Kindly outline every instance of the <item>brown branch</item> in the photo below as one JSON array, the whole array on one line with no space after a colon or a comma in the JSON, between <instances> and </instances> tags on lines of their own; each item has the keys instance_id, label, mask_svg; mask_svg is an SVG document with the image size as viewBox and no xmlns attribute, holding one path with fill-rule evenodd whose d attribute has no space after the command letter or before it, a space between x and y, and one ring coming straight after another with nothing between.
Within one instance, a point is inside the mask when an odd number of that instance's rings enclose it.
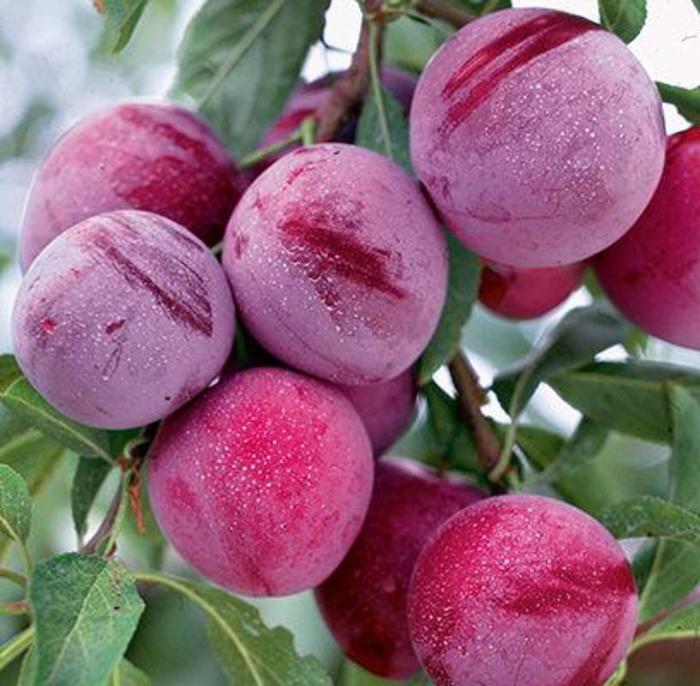
<instances>
[{"instance_id":1,"label":"brown branch","mask_svg":"<svg viewBox=\"0 0 700 686\"><path fill-rule=\"evenodd\" d=\"M445 0L418 0L415 6L418 11L427 16L444 20L455 27L460 28L470 22L477 18L477 16L467 11L460 9L449 2Z\"/></svg>"},{"instance_id":2,"label":"brown branch","mask_svg":"<svg viewBox=\"0 0 700 686\"><path fill-rule=\"evenodd\" d=\"M481 387L476 374L469 361L462 351L458 351L449 364L449 370L457 392L457 397L463 414L471 429L478 458L486 474L490 473L494 467L498 464L501 450L500 442L482 411L482 407L486 402L485 392Z\"/></svg>"},{"instance_id":3,"label":"brown branch","mask_svg":"<svg viewBox=\"0 0 700 686\"><path fill-rule=\"evenodd\" d=\"M125 484L121 481L114 497L104 518L94 535L80 549L80 553L86 555L92 554L96 552L102 542L108 538L116 521L120 509L122 498L122 494Z\"/></svg>"},{"instance_id":4,"label":"brown branch","mask_svg":"<svg viewBox=\"0 0 700 686\"><path fill-rule=\"evenodd\" d=\"M380 49L382 41L382 33L381 0L368 0L365 4L365 18L362 25L357 47L352 59L350 67L334 81L330 88L329 94L322 106L316 111L317 125L315 139L320 142L331 141L347 114L361 102L367 90L370 79L370 42L369 20L374 21L380 30L376 33ZM381 49L377 51L381 55Z\"/></svg>"}]
</instances>

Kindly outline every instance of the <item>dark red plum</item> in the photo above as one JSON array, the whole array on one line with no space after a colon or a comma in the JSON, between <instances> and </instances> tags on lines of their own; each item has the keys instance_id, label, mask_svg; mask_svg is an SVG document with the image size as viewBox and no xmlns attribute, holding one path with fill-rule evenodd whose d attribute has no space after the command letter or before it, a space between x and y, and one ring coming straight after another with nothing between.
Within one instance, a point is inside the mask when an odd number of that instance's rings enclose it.
<instances>
[{"instance_id":1,"label":"dark red plum","mask_svg":"<svg viewBox=\"0 0 700 686\"><path fill-rule=\"evenodd\" d=\"M283 363L334 382L349 385L374 384L396 377L414 362L429 340L438 321L445 296L447 271L446 242L439 226L422 194L407 173L384 156L358 147L333 143L300 148L275 163L248 188L231 218L224 243L223 264L231 282L244 323L255 338Z\"/></svg>"},{"instance_id":2,"label":"dark red plum","mask_svg":"<svg viewBox=\"0 0 700 686\"><path fill-rule=\"evenodd\" d=\"M348 400L337 389L294 372L272 368L256 368L227 377L163 423L149 457L149 494L158 523L179 553L202 574L230 590L252 596L274 596L292 594L315 586L325 580L345 556L359 531L369 505L374 467L369 440L359 417Z\"/></svg>"},{"instance_id":3,"label":"dark red plum","mask_svg":"<svg viewBox=\"0 0 700 686\"><path fill-rule=\"evenodd\" d=\"M374 674L397 679L409 678L420 666L410 642L406 612L406 598L412 571L420 550L441 523L457 512L485 496L483 492L461 480L439 477L417 463L405 459L387 458L377 463L374 490L368 514L360 534L340 566L316 591L317 601L327 623L346 656Z\"/></svg>"},{"instance_id":4,"label":"dark red plum","mask_svg":"<svg viewBox=\"0 0 700 686\"><path fill-rule=\"evenodd\" d=\"M28 197L20 241L20 263L25 271L44 247L63 231L83 220L99 213L128 209L144 210L162 215L182 225L210 246L222 239L227 221L246 184L226 149L207 125L193 113L177 105L133 102L120 104L84 119L61 138L42 163Z\"/></svg>"},{"instance_id":5,"label":"dark red plum","mask_svg":"<svg viewBox=\"0 0 700 686\"><path fill-rule=\"evenodd\" d=\"M621 547L600 523L578 509L552 499L527 494L491 497L458 513L441 526L422 551L414 569L409 592L409 623L412 642L420 661L436 686L501 686L515 682L520 686L603 686L624 657L635 632L637 620L637 596L632 571Z\"/></svg>"},{"instance_id":6,"label":"dark red plum","mask_svg":"<svg viewBox=\"0 0 700 686\"><path fill-rule=\"evenodd\" d=\"M162 216L136 211L120 211L91 217L59 235L34 261L21 286L13 313L13 338L18 362L31 383L52 405L72 419L93 426L114 429L141 426L160 419L183 405L215 379L231 351L235 327L234 306L226 276L208 248L187 230Z\"/></svg>"},{"instance_id":7,"label":"dark red plum","mask_svg":"<svg viewBox=\"0 0 700 686\"><path fill-rule=\"evenodd\" d=\"M594 260L595 271L604 290L621 313L647 332L665 341L700 350L700 128L696 127L669 137L666 167L660 184L651 202L631 231Z\"/></svg>"},{"instance_id":8,"label":"dark red plum","mask_svg":"<svg viewBox=\"0 0 700 686\"><path fill-rule=\"evenodd\" d=\"M413 165L446 223L465 245L489 261L520 267L547 267L578 262L608 247L629 229L649 202L662 172L665 143L664 124L658 90L630 51L616 35L581 17L544 9L509 9L485 16L465 26L438 51L419 79L411 111L411 146Z\"/></svg>"},{"instance_id":9,"label":"dark red plum","mask_svg":"<svg viewBox=\"0 0 700 686\"><path fill-rule=\"evenodd\" d=\"M585 270L585 262L556 267L533 269L522 269L494 264L485 265L482 272L479 294L480 303L496 314L510 319L523 320L542 316L560 305L581 285Z\"/></svg>"},{"instance_id":10,"label":"dark red plum","mask_svg":"<svg viewBox=\"0 0 700 686\"><path fill-rule=\"evenodd\" d=\"M349 398L364 423L371 441L375 456L379 456L397 440L408 427L413 417L416 405L417 389L412 372L409 370L390 380L379 384L367 386L339 386L340 390Z\"/></svg>"}]
</instances>

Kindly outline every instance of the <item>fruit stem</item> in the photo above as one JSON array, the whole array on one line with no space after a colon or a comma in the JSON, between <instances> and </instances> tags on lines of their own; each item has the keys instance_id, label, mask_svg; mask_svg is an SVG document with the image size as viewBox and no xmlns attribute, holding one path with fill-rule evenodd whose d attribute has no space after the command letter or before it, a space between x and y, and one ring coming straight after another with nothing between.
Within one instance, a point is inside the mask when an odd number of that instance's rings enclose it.
<instances>
[{"instance_id":1,"label":"fruit stem","mask_svg":"<svg viewBox=\"0 0 700 686\"><path fill-rule=\"evenodd\" d=\"M321 142L326 142L331 140L348 112L360 103L367 90L370 78L370 40L377 40L377 54L381 53L381 44L383 33L381 23L381 13L367 1L364 6L365 17L363 21L357 47L350 66L344 73L335 80L325 101L317 111L316 116L318 124L316 132L316 141ZM370 32L371 20L367 17L372 17L378 30Z\"/></svg>"},{"instance_id":2,"label":"fruit stem","mask_svg":"<svg viewBox=\"0 0 700 686\"><path fill-rule=\"evenodd\" d=\"M498 463L501 453L500 441L482 411L482 407L486 401L486 395L479 383L478 378L466 355L460 349L449 363L449 370L455 387L462 412L470 427L474 441L478 458L485 473L489 476Z\"/></svg>"},{"instance_id":3,"label":"fruit stem","mask_svg":"<svg viewBox=\"0 0 700 686\"><path fill-rule=\"evenodd\" d=\"M8 580L23 588L27 586L27 580L25 576L4 568L0 568L0 578L4 578Z\"/></svg>"},{"instance_id":4,"label":"fruit stem","mask_svg":"<svg viewBox=\"0 0 700 686\"><path fill-rule=\"evenodd\" d=\"M414 7L421 13L434 18L442 19L457 28L460 28L478 17L474 14L456 7L445 0L417 0Z\"/></svg>"},{"instance_id":5,"label":"fruit stem","mask_svg":"<svg viewBox=\"0 0 700 686\"><path fill-rule=\"evenodd\" d=\"M301 126L289 136L279 141L277 141L265 147L254 151L240 159L238 165L239 169L244 169L250 167L283 150L294 143L302 141L303 131Z\"/></svg>"},{"instance_id":6,"label":"fruit stem","mask_svg":"<svg viewBox=\"0 0 700 686\"><path fill-rule=\"evenodd\" d=\"M0 648L0 670L3 669L26 650L30 646L34 639L35 629L31 626L15 636L2 646Z\"/></svg>"}]
</instances>

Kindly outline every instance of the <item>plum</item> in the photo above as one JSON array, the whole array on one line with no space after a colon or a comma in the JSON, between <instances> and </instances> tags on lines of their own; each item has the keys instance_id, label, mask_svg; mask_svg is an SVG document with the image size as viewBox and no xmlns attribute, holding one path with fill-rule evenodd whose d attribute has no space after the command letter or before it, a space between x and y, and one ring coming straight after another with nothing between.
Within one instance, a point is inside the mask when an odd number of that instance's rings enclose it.
<instances>
[{"instance_id":1,"label":"plum","mask_svg":"<svg viewBox=\"0 0 700 686\"><path fill-rule=\"evenodd\" d=\"M609 246L629 229L648 203L662 173L665 135L660 99L656 88L628 48L614 35L582 17L544 9L509 9L486 16L465 26L438 51L418 81L411 112L411 145L413 165L446 223L465 244L487 260L519 267L548 267L580 261Z\"/></svg>"},{"instance_id":2,"label":"plum","mask_svg":"<svg viewBox=\"0 0 700 686\"><path fill-rule=\"evenodd\" d=\"M379 456L398 439L410 423L416 406L417 388L412 372L408 370L394 378L382 383L366 386L339 386L340 390L347 396L360 416L367 430L375 456Z\"/></svg>"},{"instance_id":3,"label":"plum","mask_svg":"<svg viewBox=\"0 0 700 686\"><path fill-rule=\"evenodd\" d=\"M529 495L506 495L487 499L459 512L442 525L423 549L414 568L408 598L410 634L416 654L436 686L502 686L513 682L521 686L602 686L624 656L636 629L638 601L632 571L621 547L599 522L574 507L549 498Z\"/></svg>"},{"instance_id":4,"label":"plum","mask_svg":"<svg viewBox=\"0 0 700 686\"><path fill-rule=\"evenodd\" d=\"M313 116L326 101L330 92L330 87L339 74L332 73L309 83L302 83L295 88L282 114L266 133L258 147L264 148L289 138L298 128L304 119ZM403 106L407 114L409 110L417 80L413 75L393 65L384 65L381 71L381 79L387 89ZM350 143L354 141L357 122L357 113L351 113L342 124L333 140ZM255 166L254 172L256 176L285 154L283 152L271 156Z\"/></svg>"},{"instance_id":5,"label":"plum","mask_svg":"<svg viewBox=\"0 0 700 686\"><path fill-rule=\"evenodd\" d=\"M351 385L379 383L399 375L413 363L428 342L439 319L446 292L447 263L445 238L430 208L411 178L392 161L372 151L344 144L332 143L299 148L275 163L249 187L233 214L224 240L223 263L233 288L243 321L255 338L277 358L296 368L337 383Z\"/></svg>"},{"instance_id":6,"label":"plum","mask_svg":"<svg viewBox=\"0 0 700 686\"><path fill-rule=\"evenodd\" d=\"M511 319L530 319L539 317L549 312L566 300L581 284L585 270L585 263L575 263L570 265L535 269L517 268L494 264L485 265L482 272L479 294L480 303L496 314Z\"/></svg>"},{"instance_id":7,"label":"plum","mask_svg":"<svg viewBox=\"0 0 700 686\"><path fill-rule=\"evenodd\" d=\"M594 267L603 289L623 315L649 333L669 342L700 350L700 128L696 127L669 137L665 170L660 184L650 204L633 228L619 241L595 258Z\"/></svg>"},{"instance_id":8,"label":"plum","mask_svg":"<svg viewBox=\"0 0 700 686\"><path fill-rule=\"evenodd\" d=\"M231 350L235 327L233 299L225 275L208 248L186 229L158 215L134 210L125 210L94 216L65 231L48 246L34 262L22 282L13 313L13 334L18 363L34 387L52 404L71 419L93 426L114 429L140 426L161 419L206 387L218 374Z\"/></svg>"},{"instance_id":9,"label":"plum","mask_svg":"<svg viewBox=\"0 0 700 686\"><path fill-rule=\"evenodd\" d=\"M60 233L82 220L100 213L128 209L144 210L165 216L185 227L209 245L221 240L227 221L246 184L227 151L209 127L192 112L172 104L126 102L84 119L62 137L42 163L28 197L20 240L20 262L24 272L44 247Z\"/></svg>"},{"instance_id":10,"label":"plum","mask_svg":"<svg viewBox=\"0 0 700 686\"><path fill-rule=\"evenodd\" d=\"M193 567L217 583L233 591L252 596L274 596L291 594L316 586L329 576L345 555L359 531L369 505L373 480L373 461L369 440L361 421L349 401L336 388L298 373L274 368L256 368L227 377L163 423L149 456L149 494L157 521L172 544Z\"/></svg>"},{"instance_id":11,"label":"plum","mask_svg":"<svg viewBox=\"0 0 700 686\"><path fill-rule=\"evenodd\" d=\"M388 458L377 463L374 490L366 520L357 539L340 566L316 591L317 602L327 623L346 656L376 675L398 679L409 678L420 666L410 642L406 612L406 597L413 567L421 549L440 524L457 512L485 496L483 492L461 480L439 477L417 463L404 459Z\"/></svg>"}]
</instances>

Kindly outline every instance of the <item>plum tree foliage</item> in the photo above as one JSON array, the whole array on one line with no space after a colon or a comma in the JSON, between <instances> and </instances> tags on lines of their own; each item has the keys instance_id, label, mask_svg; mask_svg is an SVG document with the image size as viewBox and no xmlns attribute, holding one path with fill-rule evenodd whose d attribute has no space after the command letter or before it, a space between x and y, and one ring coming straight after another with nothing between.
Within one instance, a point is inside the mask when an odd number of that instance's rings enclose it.
<instances>
[{"instance_id":1,"label":"plum tree foliage","mask_svg":"<svg viewBox=\"0 0 700 686\"><path fill-rule=\"evenodd\" d=\"M657 362L645 349L650 337L700 351L700 103L697 90L653 82L627 46L646 24L646 0L599 0L600 23L555 10L513 9L507 0L359 0L363 23L350 67L307 84L299 76L307 53L321 40L329 0L202 0L185 33L168 102L118 102L78 122L48 150L29 191L18 247L23 279L12 314L13 354L0 355L0 541L1 612L14 622L0 651L0 681L24 686L150 684L138 646L161 657L148 632L163 589L178 594L205 614L208 640L229 683L247 686L369 686L402 682L440 686L616 686L633 674L636 654L651 643L695 636L700 628L695 589L700 583L700 376L697 368ZM303 634L267 624L250 596L275 597L310 591L343 660L320 660ZM502 332L552 313L576 291L586 306L563 308L537 324L544 333L485 389L470 360L473 324L489 324L478 352L499 354ZM37 528L63 521L44 514L42 485L75 462L71 502L77 550L52 557L32 544ZM106 45L119 53L147 13L147 0L105 0L94 4L105 20ZM544 383L581 415L571 436L559 433L551 404L532 408ZM672 105L695 126L667 138L661 101ZM96 528L89 517L102 490L114 495ZM190 655L204 640L198 631L179 636L178 649ZM131 559L132 542L149 554ZM616 539L649 539L624 547ZM484 319L483 307L504 320Z\"/></svg>"}]
</instances>

